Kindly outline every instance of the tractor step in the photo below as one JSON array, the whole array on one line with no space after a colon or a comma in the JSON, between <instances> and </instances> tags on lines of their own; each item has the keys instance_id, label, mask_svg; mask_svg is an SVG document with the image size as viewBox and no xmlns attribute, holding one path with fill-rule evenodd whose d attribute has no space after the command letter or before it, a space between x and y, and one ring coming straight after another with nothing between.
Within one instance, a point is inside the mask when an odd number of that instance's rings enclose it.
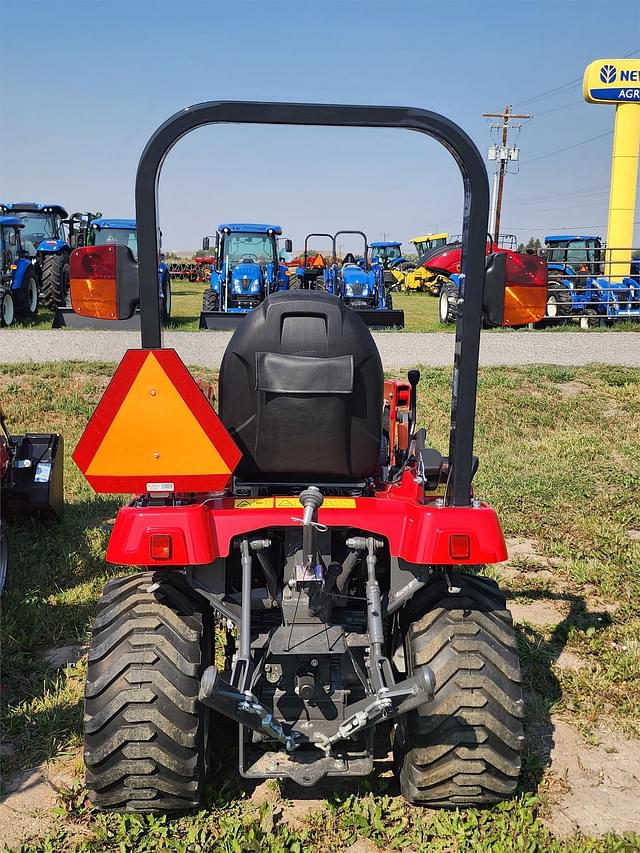
<instances>
[{"instance_id":1,"label":"tractor step","mask_svg":"<svg viewBox=\"0 0 640 853\"><path fill-rule=\"evenodd\" d=\"M209 330L235 330L241 323L247 314L243 313L229 313L217 311L203 311L200 315L199 328Z\"/></svg>"},{"instance_id":2,"label":"tractor step","mask_svg":"<svg viewBox=\"0 0 640 853\"><path fill-rule=\"evenodd\" d=\"M386 310L356 310L357 315L370 327L383 328L388 328L392 327L399 328L404 328L404 311L392 309Z\"/></svg>"},{"instance_id":3,"label":"tractor step","mask_svg":"<svg viewBox=\"0 0 640 853\"><path fill-rule=\"evenodd\" d=\"M131 318L124 320L110 320L87 317L82 316L78 314L70 307L66 307L56 309L51 327L55 329L64 328L68 328L82 330L129 330L140 331L140 318L139 309Z\"/></svg>"}]
</instances>

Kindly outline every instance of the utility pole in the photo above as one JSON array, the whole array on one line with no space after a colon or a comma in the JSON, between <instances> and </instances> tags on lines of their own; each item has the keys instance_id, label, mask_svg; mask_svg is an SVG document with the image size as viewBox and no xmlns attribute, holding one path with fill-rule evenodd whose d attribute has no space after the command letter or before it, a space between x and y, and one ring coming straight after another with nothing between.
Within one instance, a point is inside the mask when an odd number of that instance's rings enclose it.
<instances>
[{"instance_id":1,"label":"utility pole","mask_svg":"<svg viewBox=\"0 0 640 853\"><path fill-rule=\"evenodd\" d=\"M519 149L514 145L508 146L508 135L510 124L514 119L528 120L533 116L524 114L515 114L511 112L511 105L506 105L502 113L484 113L482 117L502 119L502 124L492 124L490 128L502 131L500 146L492 146L489 150L489 160L499 160L499 167L497 173L497 186L494 178L494 183L492 203L492 225L493 231L492 235L496 246L498 245L502 202L507 162L510 160L517 161L519 157ZM515 129L520 129L521 125L511 125Z\"/></svg>"}]
</instances>

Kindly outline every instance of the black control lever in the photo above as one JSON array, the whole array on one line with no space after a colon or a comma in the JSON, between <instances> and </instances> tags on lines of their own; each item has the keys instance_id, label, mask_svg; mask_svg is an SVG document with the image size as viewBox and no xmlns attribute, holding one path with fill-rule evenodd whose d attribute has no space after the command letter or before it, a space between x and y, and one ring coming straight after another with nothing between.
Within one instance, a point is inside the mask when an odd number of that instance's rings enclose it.
<instances>
[{"instance_id":1,"label":"black control lever","mask_svg":"<svg viewBox=\"0 0 640 853\"><path fill-rule=\"evenodd\" d=\"M414 436L417 420L417 387L420 380L420 371L416 369L408 370L407 378L411 386L410 401L410 416L409 443Z\"/></svg>"}]
</instances>

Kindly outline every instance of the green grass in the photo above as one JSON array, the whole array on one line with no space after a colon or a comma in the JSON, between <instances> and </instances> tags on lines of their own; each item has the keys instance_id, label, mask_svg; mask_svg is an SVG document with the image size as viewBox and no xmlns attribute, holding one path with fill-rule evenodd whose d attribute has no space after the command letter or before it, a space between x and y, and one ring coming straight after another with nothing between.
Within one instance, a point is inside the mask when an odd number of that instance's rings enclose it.
<instances>
[{"instance_id":1,"label":"green grass","mask_svg":"<svg viewBox=\"0 0 640 853\"><path fill-rule=\"evenodd\" d=\"M438 318L438 299L427 293L393 293L394 308L403 309L405 317L404 332L444 332L451 333L455 331L455 325L441 325ZM172 308L172 321L169 328L174 331L197 331L199 327L199 320L205 284L173 281L172 286L173 303ZM51 329L53 313L41 310L35 322L18 321L10 328ZM617 331L640 331L640 323L631 321L627 322L615 322L612 326L589 330L590 332ZM543 331L582 331L577 323L571 323L566 325L551 326Z\"/></svg>"},{"instance_id":2,"label":"green grass","mask_svg":"<svg viewBox=\"0 0 640 853\"><path fill-rule=\"evenodd\" d=\"M628 531L640 529L640 458L638 454L640 371L611 367L573 369L537 366L480 370L476 448L481 460L475 490L498 509L506 534L535 538L538 551L554 562L554 578L537 579L533 573L505 585L524 602L549 597L566 607L566 617L553 629L522 626L519 638L528 693L527 726L547 722L551 713L564 715L589 737L602 725L640 736L640 542L630 539ZM2 612L3 739L16 748L5 764L6 773L65 756L79 768L84 662L56 671L42 657L48 647L87 642L96 601L106 580L123 570L105 565L104 550L121 498L95 496L76 469L69 456L114 368L108 364L65 364L0 366L0 397L12 428L62 432L65 437L67 514L61 525L27 522L11 527L12 566ZM424 813L402 803L389 779L376 775L331 798L323 816L310 816L294 829L272 818L280 806L266 809L246 801L234 780L233 758L222 755L219 782L211 786L208 810L179 819L95 815L85 803L81 783L63 796L61 809L49 836L25 847L24 851L217 850L329 851L344 849L358 837L369 838L382 849L428 851L638 851L639 837L555 840L540 820L549 803L547 784L534 743L528 746L519 798L485 812ZM431 443L445 451L450 400L450 370L423 368L419 399L420 421L429 428ZM561 672L553 665L563 648L574 652L589 664L577 671ZM214 379L214 373L199 369L198 374Z\"/></svg>"}]
</instances>

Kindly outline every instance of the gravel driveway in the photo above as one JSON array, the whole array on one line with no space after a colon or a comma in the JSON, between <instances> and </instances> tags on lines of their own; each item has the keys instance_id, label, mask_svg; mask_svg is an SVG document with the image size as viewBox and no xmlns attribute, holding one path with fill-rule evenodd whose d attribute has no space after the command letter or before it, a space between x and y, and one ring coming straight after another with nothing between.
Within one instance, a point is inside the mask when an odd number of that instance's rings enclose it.
<instances>
[{"instance_id":1,"label":"gravel driveway","mask_svg":"<svg viewBox=\"0 0 640 853\"><path fill-rule=\"evenodd\" d=\"M574 366L595 363L640 367L640 334L632 332L550 332L507 331L482 333L481 365L511 365L541 363ZM0 333L0 363L7 363L82 360L117 362L126 349L141 346L138 332L124 331L30 330L3 329ZM386 333L373 333L386 369L396 369L418 365L446 366L453 362L454 336L448 333ZM231 332L205 332L176 332L164 334L164 345L176 349L186 365L218 367Z\"/></svg>"}]
</instances>

